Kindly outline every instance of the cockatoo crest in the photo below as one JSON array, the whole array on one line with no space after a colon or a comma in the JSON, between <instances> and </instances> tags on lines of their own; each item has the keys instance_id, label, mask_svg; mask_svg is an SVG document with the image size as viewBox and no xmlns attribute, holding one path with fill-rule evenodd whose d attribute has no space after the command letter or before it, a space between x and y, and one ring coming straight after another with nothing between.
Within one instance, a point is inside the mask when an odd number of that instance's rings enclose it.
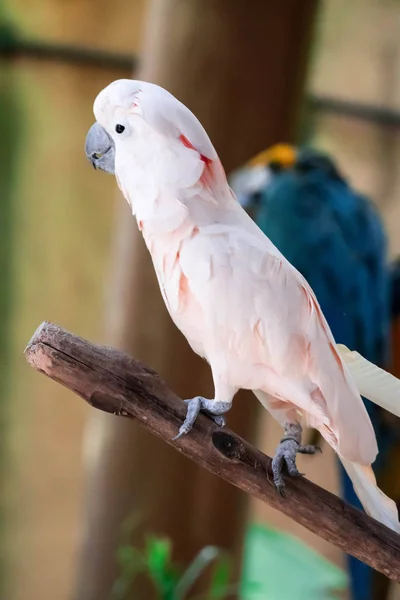
<instances>
[{"instance_id":1,"label":"cockatoo crest","mask_svg":"<svg viewBox=\"0 0 400 600\"><path fill-rule=\"evenodd\" d=\"M187 189L198 183L209 190L209 200L222 202L224 198L232 198L232 194L227 183L225 174L217 153L201 123L189 109L166 90L154 84L140 81L122 79L114 82L101 91L95 100L93 109L97 121L89 131L86 142L86 154L94 166L107 171L116 173L118 182L125 196L129 196L129 191L121 186L121 174L129 169L132 181L134 166L153 170L161 179L157 182L167 186L174 181L179 189ZM99 162L110 149L115 149L115 164L107 164L107 169ZM104 141L103 148L97 148L100 135ZM154 190L149 190L149 194L155 194ZM122 161L127 162L129 156L129 166ZM158 168L162 163L163 169Z\"/></svg>"},{"instance_id":2,"label":"cockatoo crest","mask_svg":"<svg viewBox=\"0 0 400 600\"><path fill-rule=\"evenodd\" d=\"M115 130L116 124L127 125L120 120L126 119L130 124L135 123L134 115L140 115L152 129L165 136L178 139L182 136L200 153L210 160L217 158L217 154L204 128L195 116L189 109L166 90L154 84L140 81L122 79L112 83L100 92L95 100L93 109L96 119L116 141L124 134L118 134Z\"/></svg>"}]
</instances>

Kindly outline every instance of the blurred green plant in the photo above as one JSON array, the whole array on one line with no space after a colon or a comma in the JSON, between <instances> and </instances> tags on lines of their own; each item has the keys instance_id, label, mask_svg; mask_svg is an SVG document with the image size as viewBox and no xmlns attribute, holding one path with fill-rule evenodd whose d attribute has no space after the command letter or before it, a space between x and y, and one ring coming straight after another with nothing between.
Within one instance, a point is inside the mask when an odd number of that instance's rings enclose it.
<instances>
[{"instance_id":1,"label":"blurred green plant","mask_svg":"<svg viewBox=\"0 0 400 600\"><path fill-rule=\"evenodd\" d=\"M299 540L292 536L264 525L252 524L247 531L244 549L243 572L239 582L233 583L231 579L231 561L227 553L213 546L208 546L202 549L186 569L175 564L172 558L172 545L170 540L152 535L147 535L142 549L135 548L129 541L130 535L139 521L135 518L131 518L123 525L123 542L117 551L117 557L120 573L112 591L112 600L132 600L134 596L134 584L139 575L147 578L153 587L155 600L227 600L232 597L246 600L333 600L347 588L347 577L343 571L325 559ZM194 585L213 562L213 568L207 583L207 589L201 595L190 595Z\"/></svg>"},{"instance_id":2,"label":"blurred green plant","mask_svg":"<svg viewBox=\"0 0 400 600\"><path fill-rule=\"evenodd\" d=\"M241 581L240 600L334 600L347 589L347 577L345 572L316 552L297 538L282 531L271 528L265 525L253 524L248 528L245 542L243 571Z\"/></svg>"},{"instance_id":3,"label":"blurred green plant","mask_svg":"<svg viewBox=\"0 0 400 600\"><path fill-rule=\"evenodd\" d=\"M226 553L214 546L206 546L197 555L186 569L181 567L174 562L172 556L172 545L169 539L152 535L147 535L142 549L135 548L129 541L130 534L137 525L137 519L133 517L123 524L123 542L118 549L117 558L120 574L113 587L112 594L112 600L128 600L133 597L133 588L136 578L140 575L145 576L151 583L157 600L228 600L238 589L238 585L230 585L231 569L230 560ZM211 564L214 563L206 592L199 596L189 596L191 590L200 577Z\"/></svg>"}]
</instances>

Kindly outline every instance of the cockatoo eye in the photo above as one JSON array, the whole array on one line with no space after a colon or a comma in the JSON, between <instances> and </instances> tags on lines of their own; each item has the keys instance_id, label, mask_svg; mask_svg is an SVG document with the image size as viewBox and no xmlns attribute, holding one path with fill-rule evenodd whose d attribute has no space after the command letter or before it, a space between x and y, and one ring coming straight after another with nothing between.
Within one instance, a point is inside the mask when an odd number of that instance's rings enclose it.
<instances>
[{"instance_id":1,"label":"cockatoo eye","mask_svg":"<svg viewBox=\"0 0 400 600\"><path fill-rule=\"evenodd\" d=\"M117 123L115 126L115 129L116 133L121 134L125 131L125 126L124 126L121 124Z\"/></svg>"}]
</instances>

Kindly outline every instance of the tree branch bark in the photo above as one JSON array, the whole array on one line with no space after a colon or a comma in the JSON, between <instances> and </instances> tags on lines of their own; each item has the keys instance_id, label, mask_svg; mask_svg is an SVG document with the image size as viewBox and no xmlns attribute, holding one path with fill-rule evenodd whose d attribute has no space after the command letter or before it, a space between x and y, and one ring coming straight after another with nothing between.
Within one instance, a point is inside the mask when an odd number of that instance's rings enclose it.
<instances>
[{"instance_id":1,"label":"tree branch bark","mask_svg":"<svg viewBox=\"0 0 400 600\"><path fill-rule=\"evenodd\" d=\"M25 351L27 360L34 368L78 394L92 406L108 413L137 420L151 432L206 469L292 518L316 534L400 583L400 536L375 520L304 478L286 478L286 497L281 498L272 484L271 459L226 428L220 429L206 416L200 415L190 434L172 442L185 415L185 406L152 369L129 356L112 348L96 345L69 333L54 324L45 322L38 328Z\"/></svg>"}]
</instances>

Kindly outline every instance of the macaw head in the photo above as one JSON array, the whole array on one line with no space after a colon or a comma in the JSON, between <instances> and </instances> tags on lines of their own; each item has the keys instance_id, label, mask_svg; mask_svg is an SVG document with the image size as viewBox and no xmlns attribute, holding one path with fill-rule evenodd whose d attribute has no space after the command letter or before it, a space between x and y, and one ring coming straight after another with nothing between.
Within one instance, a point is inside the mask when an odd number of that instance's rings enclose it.
<instances>
[{"instance_id":1,"label":"macaw head","mask_svg":"<svg viewBox=\"0 0 400 600\"><path fill-rule=\"evenodd\" d=\"M241 205L249 212L256 210L263 194L276 178L291 170L300 176L326 178L344 183L344 179L330 156L319 150L311 148L297 148L291 145L282 143L273 146L263 151L250 160L242 167L232 173L229 178L229 182Z\"/></svg>"},{"instance_id":2,"label":"macaw head","mask_svg":"<svg viewBox=\"0 0 400 600\"><path fill-rule=\"evenodd\" d=\"M296 159L293 165L293 169L300 175L308 175L320 177L334 181L339 181L344 184L346 181L332 158L323 151L312 148L305 147L298 150Z\"/></svg>"}]
</instances>

